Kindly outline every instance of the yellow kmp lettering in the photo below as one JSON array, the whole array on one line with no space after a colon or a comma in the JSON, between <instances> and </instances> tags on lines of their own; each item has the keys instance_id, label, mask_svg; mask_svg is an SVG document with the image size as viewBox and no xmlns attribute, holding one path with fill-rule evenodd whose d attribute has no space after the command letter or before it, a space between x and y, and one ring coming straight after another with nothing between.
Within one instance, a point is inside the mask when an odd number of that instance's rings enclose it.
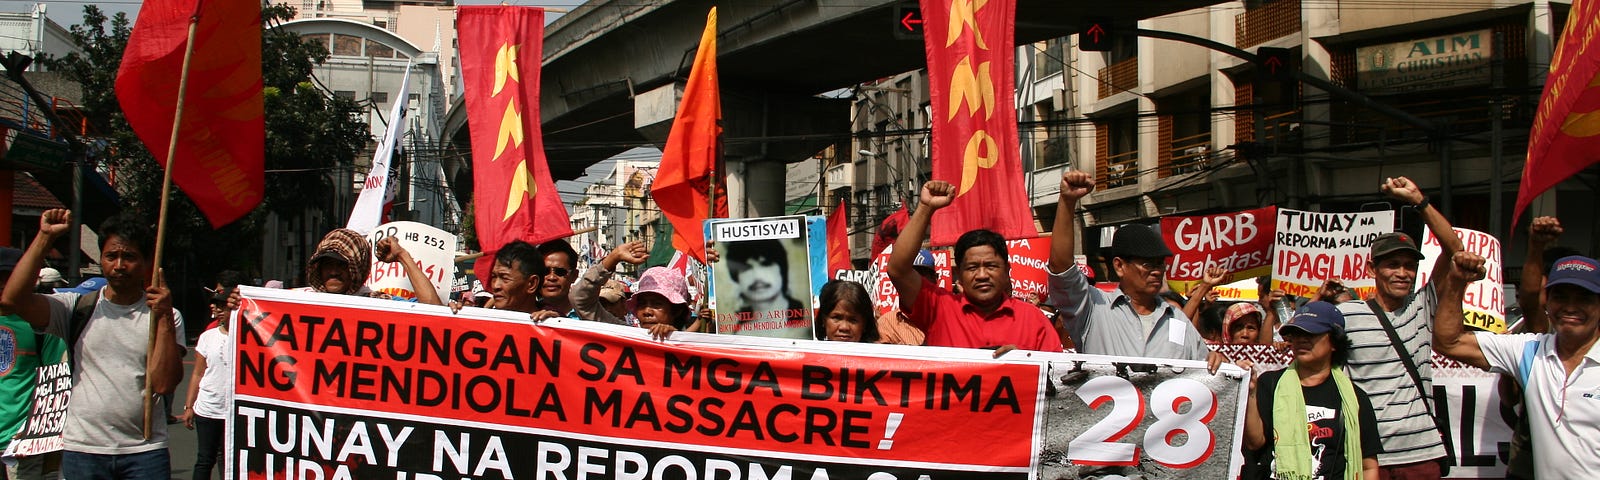
<instances>
[{"instance_id":1,"label":"yellow kmp lettering","mask_svg":"<svg viewBox=\"0 0 1600 480\"><path fill-rule=\"evenodd\" d=\"M526 197L530 197L537 193L537 185L527 167L527 161L524 159L517 164L511 180L510 190L503 220L509 220L522 206Z\"/></svg>"},{"instance_id":2,"label":"yellow kmp lettering","mask_svg":"<svg viewBox=\"0 0 1600 480\"><path fill-rule=\"evenodd\" d=\"M505 85L507 78L515 82L520 82L517 61L519 46L515 45L503 44L496 52L494 61L495 73L495 82L492 91L491 96L499 94Z\"/></svg>"},{"instance_id":3,"label":"yellow kmp lettering","mask_svg":"<svg viewBox=\"0 0 1600 480\"><path fill-rule=\"evenodd\" d=\"M953 45L957 38L962 32L964 27L970 27L977 47L984 50L988 50L976 20L976 11L981 9L987 4L987 0L952 0L948 25L946 47Z\"/></svg>"},{"instance_id":4,"label":"yellow kmp lettering","mask_svg":"<svg viewBox=\"0 0 1600 480\"><path fill-rule=\"evenodd\" d=\"M994 110L995 98L995 88L990 75L992 62L980 62L976 72L973 71L970 57L965 57L955 66L950 82L947 121L953 119L964 104L968 106L974 115L982 107L985 121L991 118Z\"/></svg>"},{"instance_id":5,"label":"yellow kmp lettering","mask_svg":"<svg viewBox=\"0 0 1600 480\"><path fill-rule=\"evenodd\" d=\"M508 105L498 132L497 147L495 152L491 159L498 160L508 145L518 146L522 143L524 138L522 118L514 97Z\"/></svg>"},{"instance_id":6,"label":"yellow kmp lettering","mask_svg":"<svg viewBox=\"0 0 1600 480\"><path fill-rule=\"evenodd\" d=\"M957 194L959 196L966 193L974 184L978 176L979 170L993 168L998 161L999 151L995 138L987 134L985 130L978 130L968 139L963 158L963 170L960 187Z\"/></svg>"}]
</instances>

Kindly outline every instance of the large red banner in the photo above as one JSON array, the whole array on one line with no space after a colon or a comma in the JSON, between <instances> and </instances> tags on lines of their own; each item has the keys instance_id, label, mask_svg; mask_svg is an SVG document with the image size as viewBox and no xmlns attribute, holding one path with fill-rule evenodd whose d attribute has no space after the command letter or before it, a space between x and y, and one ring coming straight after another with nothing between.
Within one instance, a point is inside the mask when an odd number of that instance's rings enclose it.
<instances>
[{"instance_id":1,"label":"large red banner","mask_svg":"<svg viewBox=\"0 0 1600 480\"><path fill-rule=\"evenodd\" d=\"M471 134L474 183L474 215L478 242L485 253L474 270L485 276L494 251L515 239L535 243L572 235L568 214L552 181L543 150L539 108L538 109L544 16L541 8L505 6L459 6L460 59L468 124Z\"/></svg>"},{"instance_id":2,"label":"large red banner","mask_svg":"<svg viewBox=\"0 0 1600 480\"><path fill-rule=\"evenodd\" d=\"M236 330L236 418L242 419L232 433L244 478L266 478L269 467L281 473L291 457L296 468L315 468L333 479L341 466L366 470L353 478L397 478L394 470L498 478L541 478L539 471L573 471L587 454L603 464L634 457L658 465L678 459L737 459L741 465L824 467L842 478L868 478L851 472L884 471L905 479L964 472L1022 479L1033 465L1043 375L1041 364L1004 364L981 360L936 360L843 353L851 348L759 347L742 338L721 344L652 341L641 330L576 321L529 325L524 316L478 309L459 312L393 301L253 289L247 293ZM343 453L356 429L364 429L375 452L351 462ZM450 455L437 450L443 441L472 469L437 471ZM491 461L495 445L498 441L506 451L540 458ZM984 448L955 448L952 431L960 431L960 443ZM278 435L284 424L301 431L285 438Z\"/></svg>"},{"instance_id":3,"label":"large red banner","mask_svg":"<svg viewBox=\"0 0 1600 480\"><path fill-rule=\"evenodd\" d=\"M1223 283L1270 274L1276 227L1276 207L1269 206L1264 208L1202 216L1172 216L1161 218L1161 229L1166 245L1174 254L1165 277L1173 290L1185 294L1202 279L1209 267L1220 267L1228 271Z\"/></svg>"},{"instance_id":4,"label":"large red banner","mask_svg":"<svg viewBox=\"0 0 1600 480\"><path fill-rule=\"evenodd\" d=\"M952 245L961 234L974 229L990 229L1009 239L1038 237L1025 190L1025 179L1020 160L1014 96L1015 75L1014 46L1015 0L922 0L931 107L931 149L933 178L955 184L957 198L950 206L935 212L930 236L933 245Z\"/></svg>"}]
</instances>

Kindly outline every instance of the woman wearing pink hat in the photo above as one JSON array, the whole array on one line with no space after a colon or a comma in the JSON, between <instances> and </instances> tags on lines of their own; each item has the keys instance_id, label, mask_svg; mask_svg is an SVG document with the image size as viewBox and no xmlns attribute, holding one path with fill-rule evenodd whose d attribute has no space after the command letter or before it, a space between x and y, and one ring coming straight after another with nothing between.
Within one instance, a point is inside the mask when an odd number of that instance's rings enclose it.
<instances>
[{"instance_id":1,"label":"woman wearing pink hat","mask_svg":"<svg viewBox=\"0 0 1600 480\"><path fill-rule=\"evenodd\" d=\"M686 282L682 275L666 267L657 266L644 271L635 285L635 292L626 302L627 309L638 321L640 327L648 329L652 336L658 339L664 339L673 332L688 328L691 319Z\"/></svg>"}]
</instances>

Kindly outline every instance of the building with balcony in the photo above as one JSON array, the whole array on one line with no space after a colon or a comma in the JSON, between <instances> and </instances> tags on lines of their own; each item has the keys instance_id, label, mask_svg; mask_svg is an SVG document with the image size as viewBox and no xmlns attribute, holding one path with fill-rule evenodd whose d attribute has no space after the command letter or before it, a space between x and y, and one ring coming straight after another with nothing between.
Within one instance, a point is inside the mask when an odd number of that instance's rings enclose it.
<instances>
[{"instance_id":1,"label":"building with balcony","mask_svg":"<svg viewBox=\"0 0 1600 480\"><path fill-rule=\"evenodd\" d=\"M1067 167L1093 172L1098 188L1083 201L1082 248L1096 254L1104 228L1131 222L1152 223L1162 215L1214 213L1269 205L1321 211L1359 211L1383 200L1377 186L1384 178L1404 175L1416 180L1456 225L1506 238L1533 115L1550 61L1553 42L1565 21L1569 4L1544 1L1469 1L1440 5L1315 2L1296 0L1248 0L1138 21L1138 28L1188 34L1251 51L1267 46L1291 51L1288 67L1357 93L1359 98L1335 95L1296 81L1281 79L1236 56L1184 43L1144 37L1119 38L1110 52L1079 52L1076 36L1019 48L1018 106L1024 163L1032 172L1029 188L1035 215L1046 228L1053 222L1060 173ZM1568 234L1594 239L1594 216L1572 213L1595 204L1595 168L1543 196L1532 210L1537 214L1558 214L1557 205L1566 205ZM1408 121L1379 113L1368 102L1391 106L1423 122ZM1505 256L1520 259L1522 245L1506 244ZM1600 249L1600 240L1589 240L1588 250Z\"/></svg>"}]
</instances>

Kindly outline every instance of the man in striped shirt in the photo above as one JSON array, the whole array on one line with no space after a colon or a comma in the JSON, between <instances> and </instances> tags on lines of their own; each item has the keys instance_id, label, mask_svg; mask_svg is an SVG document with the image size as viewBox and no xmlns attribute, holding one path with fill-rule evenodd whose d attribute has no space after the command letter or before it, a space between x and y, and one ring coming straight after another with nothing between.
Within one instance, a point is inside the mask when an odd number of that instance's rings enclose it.
<instances>
[{"instance_id":1,"label":"man in striped shirt","mask_svg":"<svg viewBox=\"0 0 1600 480\"><path fill-rule=\"evenodd\" d=\"M1348 302L1338 305L1347 322L1347 333L1352 345L1347 371L1354 383L1368 393L1375 410L1383 449L1377 457L1382 479L1439 478L1446 453L1440 432L1432 416L1431 379L1432 330L1431 320L1438 305L1438 296L1432 283L1415 290L1419 263L1423 255L1410 235L1396 232L1379 236L1373 242L1368 272L1376 281L1376 293L1371 300ZM1432 232L1439 240L1446 260L1462 249L1462 243L1442 214L1430 205L1418 186L1404 176L1385 180L1381 188L1393 200L1415 206ZM1397 352L1390 333L1385 330L1379 314L1387 316L1402 344L1398 349L1409 353L1418 369L1422 384L1415 381ZM1429 278L1434 279L1448 273L1451 261L1437 261Z\"/></svg>"}]
</instances>

